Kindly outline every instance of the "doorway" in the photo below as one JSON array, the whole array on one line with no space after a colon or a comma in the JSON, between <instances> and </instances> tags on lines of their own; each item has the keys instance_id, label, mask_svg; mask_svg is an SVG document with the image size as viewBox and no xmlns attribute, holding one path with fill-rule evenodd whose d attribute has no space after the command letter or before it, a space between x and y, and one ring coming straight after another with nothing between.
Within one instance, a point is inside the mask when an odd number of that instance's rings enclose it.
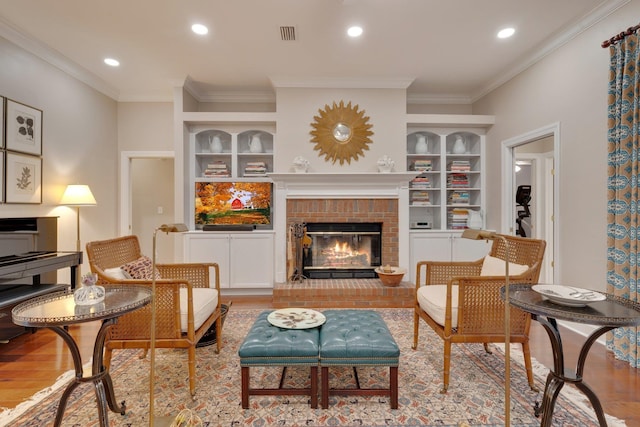
<instances>
[{"instance_id":1,"label":"doorway","mask_svg":"<svg viewBox=\"0 0 640 427\"><path fill-rule=\"evenodd\" d=\"M120 179L120 207L119 224L121 236L130 235L138 236L142 254L152 256L153 231L163 223L175 223L174 204L174 152L121 152ZM173 259L174 253L173 239L164 239L163 243L157 246L157 262L167 262Z\"/></svg>"},{"instance_id":2,"label":"doorway","mask_svg":"<svg viewBox=\"0 0 640 427\"><path fill-rule=\"evenodd\" d=\"M559 240L557 226L559 199L559 173L558 175L560 131L559 122L547 126L503 141L502 156L503 169L502 174L504 183L502 200L503 212L503 221L502 228L512 234L524 233L528 237L543 239L547 242L543 266L541 271L540 282L557 283L560 274L557 259ZM527 207L530 215L523 214L524 208L522 204L523 199L517 190L520 186L530 186L530 195ZM528 171L529 176L525 177Z\"/></svg>"}]
</instances>

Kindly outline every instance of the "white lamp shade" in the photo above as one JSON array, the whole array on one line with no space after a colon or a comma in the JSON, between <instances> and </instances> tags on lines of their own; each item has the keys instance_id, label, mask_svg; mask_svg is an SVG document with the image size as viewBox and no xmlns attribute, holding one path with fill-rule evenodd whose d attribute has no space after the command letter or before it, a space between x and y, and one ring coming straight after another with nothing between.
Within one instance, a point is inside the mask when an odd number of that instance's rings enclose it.
<instances>
[{"instance_id":1,"label":"white lamp shade","mask_svg":"<svg viewBox=\"0 0 640 427\"><path fill-rule=\"evenodd\" d=\"M74 206L89 206L96 205L97 203L88 185L68 185L64 193L60 202L61 205Z\"/></svg>"}]
</instances>

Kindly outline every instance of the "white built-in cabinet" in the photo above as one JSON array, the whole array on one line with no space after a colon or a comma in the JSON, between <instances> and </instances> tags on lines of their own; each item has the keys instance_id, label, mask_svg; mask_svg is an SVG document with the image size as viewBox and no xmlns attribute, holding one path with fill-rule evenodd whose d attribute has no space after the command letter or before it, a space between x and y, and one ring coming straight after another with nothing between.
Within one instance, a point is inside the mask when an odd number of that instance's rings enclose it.
<instances>
[{"instance_id":1,"label":"white built-in cabinet","mask_svg":"<svg viewBox=\"0 0 640 427\"><path fill-rule=\"evenodd\" d=\"M465 213L470 210L479 213L484 219L484 135L472 131L452 129L434 131L427 128L411 128L407 136L407 170L421 172L417 178L411 181L409 188L410 229L439 230L461 230L467 225Z\"/></svg>"},{"instance_id":2,"label":"white built-in cabinet","mask_svg":"<svg viewBox=\"0 0 640 427\"><path fill-rule=\"evenodd\" d=\"M461 232L431 232L427 233L421 232L411 231L409 238L409 246L411 271L409 271L411 282L415 283L416 275L415 269L418 262L423 261L471 261L483 258L489 251L492 241L464 239L460 237Z\"/></svg>"},{"instance_id":3,"label":"white built-in cabinet","mask_svg":"<svg viewBox=\"0 0 640 427\"><path fill-rule=\"evenodd\" d=\"M211 232L190 232L184 234L184 259L190 262L218 262L220 269L220 280L222 289L250 289L273 288L274 264L274 238L272 232L243 232L233 233Z\"/></svg>"},{"instance_id":4,"label":"white built-in cabinet","mask_svg":"<svg viewBox=\"0 0 640 427\"><path fill-rule=\"evenodd\" d=\"M183 134L182 149L184 180L184 216L190 232L184 234L182 245L182 255L185 262L217 262L220 268L221 288L226 289L251 289L272 288L274 283L274 231L267 226L260 230L234 232L228 231L197 231L195 224L195 183L210 182L272 182L266 174L274 171L275 139L276 120L274 113L231 113L209 112L184 112L182 116ZM256 170L256 165L264 165L264 169Z\"/></svg>"},{"instance_id":5,"label":"white built-in cabinet","mask_svg":"<svg viewBox=\"0 0 640 427\"><path fill-rule=\"evenodd\" d=\"M406 170L421 172L409 185L409 240L410 280L415 282L416 264L420 261L464 261L481 259L489 250L489 245L483 241L474 241L461 238L462 230L468 226L469 211L480 217L479 228L485 228L487 211L485 204L485 167L486 129L494 123L494 116L409 114L407 120L406 145Z\"/></svg>"}]
</instances>

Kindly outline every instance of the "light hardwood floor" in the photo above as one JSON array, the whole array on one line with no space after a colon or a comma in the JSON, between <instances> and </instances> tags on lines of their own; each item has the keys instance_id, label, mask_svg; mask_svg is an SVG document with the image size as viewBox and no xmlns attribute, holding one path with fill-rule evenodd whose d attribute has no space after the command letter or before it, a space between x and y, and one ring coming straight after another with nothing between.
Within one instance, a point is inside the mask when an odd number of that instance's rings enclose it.
<instances>
[{"instance_id":1,"label":"light hardwood floor","mask_svg":"<svg viewBox=\"0 0 640 427\"><path fill-rule=\"evenodd\" d=\"M57 335L49 330L41 330L34 334L25 334L13 340L8 344L0 344L0 407L12 408L53 383L59 375L73 368L73 363L65 345ZM637 369L630 368L628 364L617 360L600 345L596 344L589 354L586 364L584 377L586 382L593 388L599 397L606 413L625 420L628 426L640 426L640 375ZM531 337L532 356L548 367L552 364L551 348L545 331L537 322L533 322ZM77 341L84 361L91 357L95 333L100 325L94 322L71 327L70 331ZM562 337L565 348L565 356L569 367L574 366L584 338L563 328ZM233 308L272 308L271 297L233 297Z\"/></svg>"}]
</instances>

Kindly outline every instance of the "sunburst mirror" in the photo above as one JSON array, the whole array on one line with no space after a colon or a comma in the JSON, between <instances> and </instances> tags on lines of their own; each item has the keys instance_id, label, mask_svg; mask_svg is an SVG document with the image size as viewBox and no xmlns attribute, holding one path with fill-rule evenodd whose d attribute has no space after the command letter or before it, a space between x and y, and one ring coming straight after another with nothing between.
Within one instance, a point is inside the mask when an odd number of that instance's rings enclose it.
<instances>
[{"instance_id":1,"label":"sunburst mirror","mask_svg":"<svg viewBox=\"0 0 640 427\"><path fill-rule=\"evenodd\" d=\"M369 149L368 145L372 142L370 137L374 133L369 129L373 126L368 123L369 117L364 115L364 110L358 110L358 105L352 106L350 101L345 107L343 100L337 105L334 101L332 106L326 105L324 109L319 109L319 116L314 116L314 122L310 125L314 128L310 133L313 137L311 142L315 143L314 150L319 151L319 155L324 155L325 161L340 162L341 166L345 161L350 164L352 158L358 161L358 156L364 156L364 151Z\"/></svg>"}]
</instances>

